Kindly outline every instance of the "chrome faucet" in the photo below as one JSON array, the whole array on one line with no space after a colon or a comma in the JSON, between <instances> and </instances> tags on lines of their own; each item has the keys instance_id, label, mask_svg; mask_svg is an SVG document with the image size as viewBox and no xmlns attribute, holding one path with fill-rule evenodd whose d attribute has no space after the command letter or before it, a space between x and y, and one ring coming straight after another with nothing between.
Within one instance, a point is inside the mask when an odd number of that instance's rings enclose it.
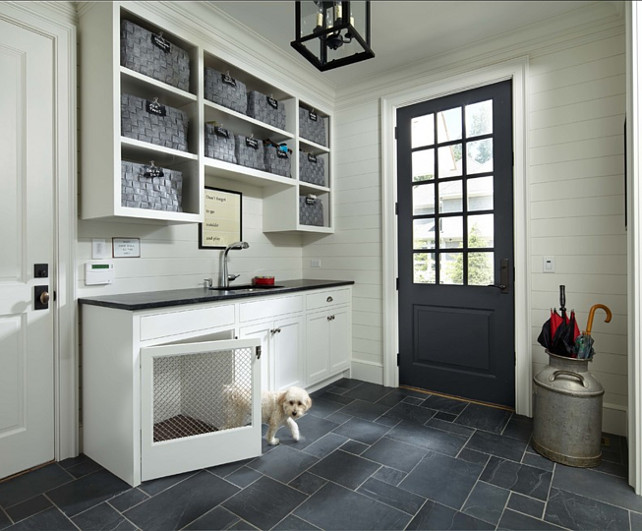
<instances>
[{"instance_id":1,"label":"chrome faucet","mask_svg":"<svg viewBox=\"0 0 642 531\"><path fill-rule=\"evenodd\" d=\"M235 280L240 275L236 274L228 274L228 263L227 258L229 250L240 250L249 248L249 244L244 241L240 241L231 244L225 248L223 256L223 264L222 283L221 288L229 288L229 282Z\"/></svg>"}]
</instances>

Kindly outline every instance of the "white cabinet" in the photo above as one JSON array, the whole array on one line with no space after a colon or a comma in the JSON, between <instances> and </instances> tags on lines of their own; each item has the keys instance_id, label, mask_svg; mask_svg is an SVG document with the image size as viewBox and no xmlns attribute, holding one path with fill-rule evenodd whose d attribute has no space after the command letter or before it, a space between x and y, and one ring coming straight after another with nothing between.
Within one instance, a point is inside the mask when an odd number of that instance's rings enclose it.
<instances>
[{"instance_id":1,"label":"white cabinet","mask_svg":"<svg viewBox=\"0 0 642 531\"><path fill-rule=\"evenodd\" d=\"M240 327L240 338L259 338L262 346L261 365L261 390L282 390L291 386L303 386L303 373L304 354L303 343L304 339L303 330L303 315L283 316L266 322Z\"/></svg>"},{"instance_id":2,"label":"white cabinet","mask_svg":"<svg viewBox=\"0 0 642 531\"><path fill-rule=\"evenodd\" d=\"M170 17L164 9L133 2L85 2L79 11L81 137L81 197L80 214L83 219L123 217L152 219L177 222L203 222L203 186L232 189L240 182L263 188L263 232L334 232L332 205L331 115L326 110L313 108L291 91L263 79L244 66L231 63L217 56L215 42L208 40L190 18ZM155 35L162 33L166 40L186 51L189 56L190 76L187 90L180 89L121 65L120 32L124 21L130 21ZM157 102L186 112L189 122L186 151L175 149L123 136L121 129L121 103L125 94ZM233 133L286 145L290 152L290 174L285 176L206 156L206 124L215 124ZM155 166L182 172L182 212L174 212L127 206L121 188L121 161L149 165L153 160ZM255 91L275 99L286 111L285 127L281 129L207 99L205 92L205 69L213 69L245 84L248 92ZM326 144L318 144L300 136L299 108L311 111L327 124ZM299 174L300 157L319 159L325 167L321 184L306 183ZM302 222L299 215L300 200L311 195L316 196L324 221L319 225L314 221ZM178 5L173 8L178 14L183 8Z\"/></svg>"},{"instance_id":3,"label":"white cabinet","mask_svg":"<svg viewBox=\"0 0 642 531\"><path fill-rule=\"evenodd\" d=\"M82 304L83 452L132 486L153 478L257 456L261 453L260 385L260 366L256 351L248 352L245 347L259 343L254 340L234 340L235 308L233 304L181 306L170 309L131 311ZM247 389L245 396L252 410L251 423L240 422L231 430L225 412L229 389Z\"/></svg>"},{"instance_id":4,"label":"white cabinet","mask_svg":"<svg viewBox=\"0 0 642 531\"><path fill-rule=\"evenodd\" d=\"M350 290L343 289L329 291L308 295L307 304L308 311L306 321L306 383L311 385L324 380L345 370L349 369L351 350L351 313L349 301ZM317 310L321 307L322 311Z\"/></svg>"}]
</instances>

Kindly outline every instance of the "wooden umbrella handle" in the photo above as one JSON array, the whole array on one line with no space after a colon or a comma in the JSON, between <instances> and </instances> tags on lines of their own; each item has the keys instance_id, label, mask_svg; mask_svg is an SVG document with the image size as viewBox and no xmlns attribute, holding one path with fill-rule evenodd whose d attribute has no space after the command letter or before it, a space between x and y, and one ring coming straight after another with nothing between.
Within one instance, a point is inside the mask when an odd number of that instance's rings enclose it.
<instances>
[{"instance_id":1,"label":"wooden umbrella handle","mask_svg":"<svg viewBox=\"0 0 642 531\"><path fill-rule=\"evenodd\" d=\"M590 335L592 327L595 311L598 309L602 309L606 312L606 316L605 321L606 323L610 322L612 317L612 313L610 309L605 305L601 304L597 304L592 306L590 310L586 330L586 335Z\"/></svg>"}]
</instances>

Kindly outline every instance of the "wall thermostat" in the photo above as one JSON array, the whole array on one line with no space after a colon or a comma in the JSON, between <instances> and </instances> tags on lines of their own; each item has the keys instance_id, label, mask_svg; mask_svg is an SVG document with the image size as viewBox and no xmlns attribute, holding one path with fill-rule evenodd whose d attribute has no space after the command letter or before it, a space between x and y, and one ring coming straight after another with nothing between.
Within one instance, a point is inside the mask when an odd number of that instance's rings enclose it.
<instances>
[{"instance_id":1,"label":"wall thermostat","mask_svg":"<svg viewBox=\"0 0 642 531\"><path fill-rule=\"evenodd\" d=\"M85 268L85 285L101 285L112 284L114 277L114 267L112 261L94 261L92 262L87 262Z\"/></svg>"}]
</instances>

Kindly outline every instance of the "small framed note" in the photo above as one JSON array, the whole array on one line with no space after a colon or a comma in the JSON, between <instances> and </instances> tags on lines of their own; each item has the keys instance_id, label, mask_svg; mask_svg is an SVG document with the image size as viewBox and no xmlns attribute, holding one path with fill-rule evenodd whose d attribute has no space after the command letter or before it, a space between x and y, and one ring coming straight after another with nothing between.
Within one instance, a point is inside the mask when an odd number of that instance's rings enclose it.
<instances>
[{"instance_id":1,"label":"small framed note","mask_svg":"<svg viewBox=\"0 0 642 531\"><path fill-rule=\"evenodd\" d=\"M240 192L229 191L208 187L204 188L204 222L199 224L199 249L222 249L231 244L242 240L242 196Z\"/></svg>"},{"instance_id":2,"label":"small framed note","mask_svg":"<svg viewBox=\"0 0 642 531\"><path fill-rule=\"evenodd\" d=\"M114 258L136 258L140 257L140 238L118 238L114 237L112 240L112 254Z\"/></svg>"}]
</instances>

